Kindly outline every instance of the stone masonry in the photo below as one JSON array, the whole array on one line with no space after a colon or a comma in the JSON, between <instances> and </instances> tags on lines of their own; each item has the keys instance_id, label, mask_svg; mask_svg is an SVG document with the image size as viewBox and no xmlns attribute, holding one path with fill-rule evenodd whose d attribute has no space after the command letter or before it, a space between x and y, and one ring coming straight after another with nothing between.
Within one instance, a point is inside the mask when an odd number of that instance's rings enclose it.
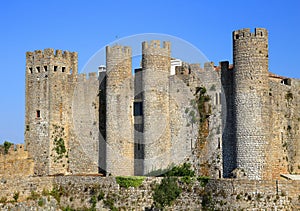
<instances>
[{"instance_id":1,"label":"stone masonry","mask_svg":"<svg viewBox=\"0 0 300 211\"><path fill-rule=\"evenodd\" d=\"M172 54L171 43L154 40L143 42L141 67L133 71L132 67L131 48L127 46L107 46L106 51L106 71L100 73L78 74L77 53L52 49L38 50L26 53L26 106L25 129L25 151L34 162L32 175L40 176L53 175L103 174L122 175L150 175L174 165L190 161L197 172L214 178L235 177L237 172L249 179L278 179L282 173L300 173L300 134L299 129L300 81L270 73L268 67L268 31L257 27L253 33L248 29L233 31L233 65L222 61L219 67L210 62L205 64L203 68L198 64L190 64L180 61L180 65L172 68ZM199 146L200 129L198 108L195 99L196 90L204 86L209 97L210 111L206 121L207 133Z\"/></svg>"}]
</instances>

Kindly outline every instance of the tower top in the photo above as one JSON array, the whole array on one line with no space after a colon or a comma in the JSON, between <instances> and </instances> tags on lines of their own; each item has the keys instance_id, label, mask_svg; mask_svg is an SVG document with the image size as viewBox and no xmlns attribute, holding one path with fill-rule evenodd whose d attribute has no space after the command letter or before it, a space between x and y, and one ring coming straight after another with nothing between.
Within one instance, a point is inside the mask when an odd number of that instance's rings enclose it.
<instances>
[{"instance_id":1,"label":"tower top","mask_svg":"<svg viewBox=\"0 0 300 211\"><path fill-rule=\"evenodd\" d=\"M264 28L256 28L254 29L254 33L250 31L250 28L244 28L239 30L233 31L233 39L236 40L242 39L246 39L250 37L265 38L263 37L267 38L268 36L268 31Z\"/></svg>"}]
</instances>

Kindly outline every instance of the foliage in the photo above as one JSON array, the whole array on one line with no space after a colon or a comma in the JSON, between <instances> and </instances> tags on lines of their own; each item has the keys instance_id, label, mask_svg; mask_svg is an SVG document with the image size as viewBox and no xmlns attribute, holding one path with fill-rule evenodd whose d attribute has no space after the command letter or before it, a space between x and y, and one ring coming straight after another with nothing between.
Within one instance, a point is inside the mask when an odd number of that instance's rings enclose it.
<instances>
[{"instance_id":1,"label":"foliage","mask_svg":"<svg viewBox=\"0 0 300 211\"><path fill-rule=\"evenodd\" d=\"M119 176L117 177L116 178L116 182L122 187L128 188L129 187L139 187L143 182L145 178L146 177L138 176Z\"/></svg>"},{"instance_id":2,"label":"foliage","mask_svg":"<svg viewBox=\"0 0 300 211\"><path fill-rule=\"evenodd\" d=\"M98 202L99 201L103 199L104 199L105 194L101 191L98 195L97 198Z\"/></svg>"},{"instance_id":3,"label":"foliage","mask_svg":"<svg viewBox=\"0 0 300 211\"><path fill-rule=\"evenodd\" d=\"M4 154L7 154L9 149L10 149L11 145L13 145L13 143L6 141L4 143Z\"/></svg>"},{"instance_id":4,"label":"foliage","mask_svg":"<svg viewBox=\"0 0 300 211\"><path fill-rule=\"evenodd\" d=\"M53 187L53 188L50 193L50 195L54 197L58 203L60 203L60 199L64 192L64 189L62 187L58 187L57 186Z\"/></svg>"},{"instance_id":5,"label":"foliage","mask_svg":"<svg viewBox=\"0 0 300 211\"><path fill-rule=\"evenodd\" d=\"M19 192L15 192L13 196L14 201L17 202L19 197Z\"/></svg>"},{"instance_id":6,"label":"foliage","mask_svg":"<svg viewBox=\"0 0 300 211\"><path fill-rule=\"evenodd\" d=\"M210 178L206 176L200 176L196 179L200 182L201 187L205 187L208 182Z\"/></svg>"},{"instance_id":7,"label":"foliage","mask_svg":"<svg viewBox=\"0 0 300 211\"><path fill-rule=\"evenodd\" d=\"M175 199L180 195L182 191L180 187L178 186L177 182L177 178L173 177L166 177L162 179L161 184L157 184L154 189L153 192L153 198L155 205L159 208L163 208L166 206L170 206Z\"/></svg>"},{"instance_id":8,"label":"foliage","mask_svg":"<svg viewBox=\"0 0 300 211\"><path fill-rule=\"evenodd\" d=\"M66 147L65 149L64 139L62 138L55 138L54 141L55 146L54 149L58 155L62 155L62 154L66 153Z\"/></svg>"},{"instance_id":9,"label":"foliage","mask_svg":"<svg viewBox=\"0 0 300 211\"><path fill-rule=\"evenodd\" d=\"M75 209L70 208L69 205L61 210L66 211L75 211Z\"/></svg>"},{"instance_id":10,"label":"foliage","mask_svg":"<svg viewBox=\"0 0 300 211\"><path fill-rule=\"evenodd\" d=\"M61 159L65 156L67 159L68 155L67 150L65 144L65 142L63 138L65 136L64 127L62 127L58 125L53 125L54 130L52 134L54 148L53 149L56 153L55 159L54 162L55 162L60 159ZM51 156L53 156L52 154Z\"/></svg>"},{"instance_id":11,"label":"foliage","mask_svg":"<svg viewBox=\"0 0 300 211\"><path fill-rule=\"evenodd\" d=\"M41 197L38 201L38 205L41 207L44 206L44 201Z\"/></svg>"},{"instance_id":12,"label":"foliage","mask_svg":"<svg viewBox=\"0 0 300 211\"><path fill-rule=\"evenodd\" d=\"M109 209L113 211L117 211L118 210L114 205L114 200L111 198L106 198L108 199L104 200L104 205L108 207Z\"/></svg>"},{"instance_id":13,"label":"foliage","mask_svg":"<svg viewBox=\"0 0 300 211\"><path fill-rule=\"evenodd\" d=\"M35 200L39 198L40 196L41 195L34 191L31 191L31 195L28 197L26 198L29 200Z\"/></svg>"},{"instance_id":14,"label":"foliage","mask_svg":"<svg viewBox=\"0 0 300 211\"><path fill-rule=\"evenodd\" d=\"M183 163L183 164L178 166L174 166L171 170L161 176L177 176L182 177L186 176L193 177L195 176L195 172L191 169L191 164L189 163Z\"/></svg>"},{"instance_id":15,"label":"foliage","mask_svg":"<svg viewBox=\"0 0 300 211\"><path fill-rule=\"evenodd\" d=\"M209 94L208 96L206 93L206 88L204 87L197 87L196 90L195 97L196 95L196 100L198 108L198 110L200 117L200 123L204 123L208 117L210 112L211 111L207 111L205 107L205 103L209 102L210 100Z\"/></svg>"},{"instance_id":16,"label":"foliage","mask_svg":"<svg viewBox=\"0 0 300 211\"><path fill-rule=\"evenodd\" d=\"M189 176L184 176L179 180L182 182L186 184L191 184L194 180L196 178Z\"/></svg>"}]
</instances>

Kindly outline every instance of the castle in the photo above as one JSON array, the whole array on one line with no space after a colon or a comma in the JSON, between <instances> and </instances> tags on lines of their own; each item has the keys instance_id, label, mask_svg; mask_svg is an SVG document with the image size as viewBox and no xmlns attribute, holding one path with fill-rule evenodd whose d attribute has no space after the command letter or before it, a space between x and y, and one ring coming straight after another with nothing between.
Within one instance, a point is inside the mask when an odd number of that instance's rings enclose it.
<instances>
[{"instance_id":1,"label":"castle","mask_svg":"<svg viewBox=\"0 0 300 211\"><path fill-rule=\"evenodd\" d=\"M141 67L132 72L131 47L119 46L106 46L106 67L101 67L100 73L78 74L77 53L52 49L38 50L26 53L26 103L25 136L26 159L31 160L26 168L30 169L29 175L43 176L50 175L106 174L117 175L151 175L155 172L183 162L191 162L198 174L207 175L214 178L225 178L235 176L256 180L267 179L278 179L281 174L289 174L300 173L300 134L299 130L300 120L299 110L300 104L300 81L272 74L268 68L268 31L257 27L253 33L248 29L233 31L233 65L222 61L217 67L212 63L205 63L203 68L198 64L189 64L171 57L171 43L156 41L142 42L142 58ZM205 86L209 100L200 105L196 97ZM17 156L19 150L24 154L24 147L19 146L16 152L10 151L9 156ZM24 156L15 160L24 159Z\"/></svg>"}]
</instances>

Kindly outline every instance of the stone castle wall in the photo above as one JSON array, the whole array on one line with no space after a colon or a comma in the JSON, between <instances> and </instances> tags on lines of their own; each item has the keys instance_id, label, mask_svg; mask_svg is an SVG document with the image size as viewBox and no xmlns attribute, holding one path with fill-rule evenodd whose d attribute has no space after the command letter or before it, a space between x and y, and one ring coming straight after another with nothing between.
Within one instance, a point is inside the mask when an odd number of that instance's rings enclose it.
<instances>
[{"instance_id":1,"label":"stone castle wall","mask_svg":"<svg viewBox=\"0 0 300 211\"><path fill-rule=\"evenodd\" d=\"M29 198L33 191L41 196L37 199L43 198L42 192L51 191L55 186L61 195L59 196L60 202L58 202L48 196L44 196L44 205L40 208L50 207L59 211L61 207L69 207L79 209L85 207L91 207L91 200L92 196L98 196L99 193L103 193L103 199L96 200L96 209L101 210L110 209L105 205L105 201L111 200L116 208L123 210L133 209L138 210L145 210L150 209L153 205L153 189L155 185L160 183L162 178L145 178L142 185L137 188L123 188L118 185L113 177L73 176L58 176L54 177L30 177L22 179L18 178L12 179L2 178L0 182L0 199L5 198L12 201L14 193L19 192L18 203L14 205L9 203L1 206L8 209L15 210L21 207L27 208L32 207L38 207L37 203L31 203ZM189 185L180 182L179 185L183 190L179 197L175 200L171 207L166 207L166 210L199 210L222 209L220 210L261 209L296 210L300 207L299 194L299 181L267 181L225 180L209 180L207 184L196 181Z\"/></svg>"},{"instance_id":2,"label":"stone castle wall","mask_svg":"<svg viewBox=\"0 0 300 211\"><path fill-rule=\"evenodd\" d=\"M5 150L0 148L0 175L3 177L28 176L35 174L34 173L34 163L33 159L29 156L28 151L24 150L24 145L20 144L16 144L18 145L13 145L9 148L7 153L3 152Z\"/></svg>"},{"instance_id":3,"label":"stone castle wall","mask_svg":"<svg viewBox=\"0 0 300 211\"><path fill-rule=\"evenodd\" d=\"M79 74L77 78L77 82L74 91L71 104L72 106L72 137L69 143L70 147L69 152L69 172L73 174L86 173L98 173L99 159L99 141L100 137L99 130L99 95L98 97L99 89L99 82L98 78L97 73L89 73L88 77L84 74Z\"/></svg>"}]
</instances>

